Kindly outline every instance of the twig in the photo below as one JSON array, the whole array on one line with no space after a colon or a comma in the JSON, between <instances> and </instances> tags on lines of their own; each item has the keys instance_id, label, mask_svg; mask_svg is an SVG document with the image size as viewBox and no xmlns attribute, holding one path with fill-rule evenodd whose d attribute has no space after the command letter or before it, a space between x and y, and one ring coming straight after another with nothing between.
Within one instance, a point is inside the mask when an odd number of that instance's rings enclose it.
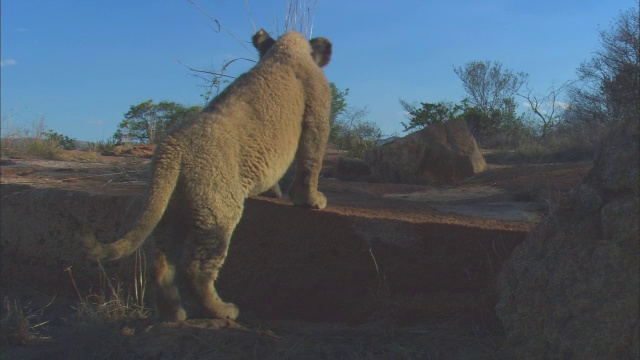
<instances>
[{"instance_id":1,"label":"twig","mask_svg":"<svg viewBox=\"0 0 640 360\"><path fill-rule=\"evenodd\" d=\"M107 285L111 291L112 296L116 299L119 299L118 293L119 293L118 289L116 289L113 285L100 261L97 261L100 270L101 276L103 276L107 283Z\"/></svg>"},{"instance_id":2,"label":"twig","mask_svg":"<svg viewBox=\"0 0 640 360\"><path fill-rule=\"evenodd\" d=\"M222 27L222 26L218 21L218 20L212 17L201 7L193 1L191 0L185 0L189 3L195 7L212 21L218 25L218 30L212 29L215 31L213 32L219 33Z\"/></svg>"},{"instance_id":3,"label":"twig","mask_svg":"<svg viewBox=\"0 0 640 360\"><path fill-rule=\"evenodd\" d=\"M247 9L250 20L252 25L253 31L253 33L256 33L257 30L256 29L255 23L252 16L251 11L248 0L245 0L245 2Z\"/></svg>"},{"instance_id":4,"label":"twig","mask_svg":"<svg viewBox=\"0 0 640 360\"><path fill-rule=\"evenodd\" d=\"M136 249L136 260L134 270L134 288L135 298L138 306L144 307L144 298L145 294L147 277L146 274L146 255L142 249Z\"/></svg>"},{"instance_id":5,"label":"twig","mask_svg":"<svg viewBox=\"0 0 640 360\"><path fill-rule=\"evenodd\" d=\"M237 78L233 76L232 76L205 70L200 70L192 68L184 64L178 60L176 60L177 62L183 66L191 71L200 73L204 73L212 75L221 77L225 77L233 79ZM248 60L252 61L253 60L247 59Z\"/></svg>"},{"instance_id":6,"label":"twig","mask_svg":"<svg viewBox=\"0 0 640 360\"><path fill-rule=\"evenodd\" d=\"M82 302L82 297L77 286L75 281L72 275L71 268L71 266L68 266L64 271L69 273L70 279L78 297L80 302Z\"/></svg>"},{"instance_id":7,"label":"twig","mask_svg":"<svg viewBox=\"0 0 640 360\"><path fill-rule=\"evenodd\" d=\"M371 248L369 248L369 251L378 275L378 277L380 277L380 273L378 265L374 255Z\"/></svg>"},{"instance_id":8,"label":"twig","mask_svg":"<svg viewBox=\"0 0 640 360\"><path fill-rule=\"evenodd\" d=\"M245 43L239 40L234 34L229 31L216 19L207 14L206 11L192 0L185 0L189 3L195 7L217 25L218 29L217 30L212 28L213 32L219 33L222 29L237 42L247 50L252 53L252 50L247 47Z\"/></svg>"}]
</instances>

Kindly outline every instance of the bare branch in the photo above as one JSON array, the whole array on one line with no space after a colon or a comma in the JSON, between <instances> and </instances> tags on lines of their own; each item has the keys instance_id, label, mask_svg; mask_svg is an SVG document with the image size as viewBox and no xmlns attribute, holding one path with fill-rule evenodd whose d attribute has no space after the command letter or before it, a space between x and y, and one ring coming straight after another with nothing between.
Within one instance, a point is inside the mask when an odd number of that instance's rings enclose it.
<instances>
[{"instance_id":1,"label":"bare branch","mask_svg":"<svg viewBox=\"0 0 640 360\"><path fill-rule=\"evenodd\" d=\"M189 3L195 7L217 25L218 29L217 30L213 28L211 29L215 32L219 34L222 29L232 38L248 51L254 53L244 42L240 40L232 33L228 30L216 19L211 16L201 7L193 0L185 0ZM254 27L255 30L255 24Z\"/></svg>"},{"instance_id":2,"label":"bare branch","mask_svg":"<svg viewBox=\"0 0 640 360\"><path fill-rule=\"evenodd\" d=\"M177 62L189 70L194 72L210 74L211 75L222 77L226 77L229 78L234 79L237 77L233 76L227 75L210 71L205 70L201 70L189 67L178 60L176 60ZM248 60L250 59L245 59Z\"/></svg>"},{"instance_id":3,"label":"bare branch","mask_svg":"<svg viewBox=\"0 0 640 360\"><path fill-rule=\"evenodd\" d=\"M517 91L516 94L526 100L531 110L540 120L542 124L541 131L541 137L544 138L551 127L555 126L559 119L557 113L560 107L558 99L565 89L572 84L572 81L566 81L563 84L556 88L554 83L547 89L547 94L539 98L538 96L532 95L532 91L527 83L526 87L527 89L526 95Z\"/></svg>"},{"instance_id":4,"label":"bare branch","mask_svg":"<svg viewBox=\"0 0 640 360\"><path fill-rule=\"evenodd\" d=\"M189 3L195 7L212 21L218 25L218 29L216 30L212 28L215 31L213 32L219 33L222 27L218 20L210 16L205 10L192 0L185 0Z\"/></svg>"},{"instance_id":5,"label":"bare branch","mask_svg":"<svg viewBox=\"0 0 640 360\"><path fill-rule=\"evenodd\" d=\"M236 58L229 61L223 65L223 71L230 65L234 62L239 60L243 60L251 62L256 63L257 61L253 59L243 58Z\"/></svg>"}]
</instances>

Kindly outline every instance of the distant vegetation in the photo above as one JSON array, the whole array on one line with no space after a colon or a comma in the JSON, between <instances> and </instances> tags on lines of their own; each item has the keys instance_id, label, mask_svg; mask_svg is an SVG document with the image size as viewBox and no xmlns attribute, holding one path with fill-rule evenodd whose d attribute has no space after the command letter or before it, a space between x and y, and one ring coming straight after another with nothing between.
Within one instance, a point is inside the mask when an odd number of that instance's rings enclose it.
<instances>
[{"instance_id":1,"label":"distant vegetation","mask_svg":"<svg viewBox=\"0 0 640 360\"><path fill-rule=\"evenodd\" d=\"M127 146L138 143L159 143L171 129L195 116L202 110L202 106L194 106L188 107L174 102L164 101L155 104L151 99L131 106L121 122L117 131L113 136L114 144ZM350 89L340 90L334 83L330 83L333 94L330 119L330 141L336 145L339 149L344 150L352 156L360 157L368 150L375 146L382 137L381 130L376 124L365 119L369 110L365 107L360 108L349 106L346 100Z\"/></svg>"},{"instance_id":2,"label":"distant vegetation","mask_svg":"<svg viewBox=\"0 0 640 360\"><path fill-rule=\"evenodd\" d=\"M638 8L631 8L619 15L609 28L600 32L601 48L577 69L578 79L558 85L554 83L540 95L528 87L528 74L505 69L499 61L472 61L454 68L468 96L460 103L448 101L411 103L401 99L400 103L407 114L408 123L402 123L405 131L414 131L429 125L441 123L455 119L464 119L482 148L499 150L489 160L507 162L549 162L587 160L593 157L596 145L602 133L624 118L640 119L640 29ZM516 104L518 100L523 101L529 109L528 113L516 114Z\"/></svg>"},{"instance_id":3,"label":"distant vegetation","mask_svg":"<svg viewBox=\"0 0 640 360\"><path fill-rule=\"evenodd\" d=\"M333 93L330 120L330 130L329 141L338 147L338 149L346 151L350 156L361 159L365 152L369 150L378 144L382 137L382 133L378 125L365 119L369 112L367 107L357 107L349 106L346 98L349 94L349 89L342 90L338 89L334 82L330 84Z\"/></svg>"},{"instance_id":4,"label":"distant vegetation","mask_svg":"<svg viewBox=\"0 0 640 360\"><path fill-rule=\"evenodd\" d=\"M637 7L623 12L614 20L610 27L600 32L600 48L576 70L579 79L552 85L543 92L535 92L529 87L528 74L507 69L498 61L473 61L453 68L468 96L459 103L446 100L413 103L400 99L400 103L407 115L407 122L402 122L405 132L415 131L432 124L437 124L456 119L465 120L481 148L494 150L487 160L491 162L553 162L591 160L602 133L623 118L640 119L640 50L639 11ZM170 130L202 111L202 106L187 106L169 101L155 102L149 100L131 106L112 137L83 147L92 152L112 151L118 145L130 146L139 143L156 143L162 140ZM383 142L383 135L378 125L366 119L369 112L367 107L353 107L348 104L349 89L340 90L335 83L330 83L333 95L330 121L330 142L353 157L361 158L365 152ZM44 127L43 118L29 129L3 131L2 156L30 155L52 159L59 158L61 150L72 150L78 147L77 140ZM516 114L517 101L525 102L528 112Z\"/></svg>"},{"instance_id":5,"label":"distant vegetation","mask_svg":"<svg viewBox=\"0 0 640 360\"><path fill-rule=\"evenodd\" d=\"M46 128L43 116L28 128L19 128L9 129L3 133L3 138L1 142L1 152L2 156L13 156L28 155L48 159L56 159L60 158L61 150L72 150L76 148L76 139L58 133Z\"/></svg>"},{"instance_id":6,"label":"distant vegetation","mask_svg":"<svg viewBox=\"0 0 640 360\"><path fill-rule=\"evenodd\" d=\"M131 106L129 111L124 114L124 118L120 123L118 129L112 137L119 144L152 143L157 143L163 140L169 131L175 127L195 116L202 110L202 106L194 106L188 107L178 103L166 101L162 101L156 104L150 99L139 104Z\"/></svg>"}]
</instances>

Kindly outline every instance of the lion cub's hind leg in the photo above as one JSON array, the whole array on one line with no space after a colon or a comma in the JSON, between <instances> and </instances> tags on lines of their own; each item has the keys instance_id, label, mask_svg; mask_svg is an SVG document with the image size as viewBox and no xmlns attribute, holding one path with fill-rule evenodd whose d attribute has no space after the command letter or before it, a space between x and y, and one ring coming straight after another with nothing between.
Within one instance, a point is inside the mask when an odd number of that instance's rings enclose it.
<instances>
[{"instance_id":1,"label":"lion cub's hind leg","mask_svg":"<svg viewBox=\"0 0 640 360\"><path fill-rule=\"evenodd\" d=\"M239 314L238 308L232 303L224 302L219 296L214 286L214 284L219 271L215 271L196 269L201 267L201 261L193 261L190 267L191 272L190 279L194 295L198 303L201 317L219 319L228 319L235 320Z\"/></svg>"},{"instance_id":2,"label":"lion cub's hind leg","mask_svg":"<svg viewBox=\"0 0 640 360\"><path fill-rule=\"evenodd\" d=\"M260 194L261 195L267 197L279 199L283 196L281 189L278 183L274 185L265 192Z\"/></svg>"},{"instance_id":3,"label":"lion cub's hind leg","mask_svg":"<svg viewBox=\"0 0 640 360\"><path fill-rule=\"evenodd\" d=\"M179 286L184 277L184 268L181 263L185 237L188 231L188 218L186 209L177 196L170 203L164 216L154 232L154 236L157 247L157 251L154 258L154 272L156 285L155 290L157 316L159 321L183 321L190 315L185 306L185 294L180 292L185 288Z\"/></svg>"},{"instance_id":4,"label":"lion cub's hind leg","mask_svg":"<svg viewBox=\"0 0 640 360\"><path fill-rule=\"evenodd\" d=\"M168 259L164 252L159 251L156 257L154 266L157 286L156 303L159 321L181 321L187 319L187 314L182 305L182 300L175 282L176 272L174 262Z\"/></svg>"},{"instance_id":5,"label":"lion cub's hind leg","mask_svg":"<svg viewBox=\"0 0 640 360\"><path fill-rule=\"evenodd\" d=\"M188 280L194 297L203 317L225 319L236 319L239 313L238 308L233 304L222 301L214 286L219 271L225 261L232 233L242 214L243 204L231 201L216 204L219 211L214 210L216 206L196 206L191 210L197 213L193 218L198 219L192 228L190 233L186 240L184 256Z\"/></svg>"}]
</instances>

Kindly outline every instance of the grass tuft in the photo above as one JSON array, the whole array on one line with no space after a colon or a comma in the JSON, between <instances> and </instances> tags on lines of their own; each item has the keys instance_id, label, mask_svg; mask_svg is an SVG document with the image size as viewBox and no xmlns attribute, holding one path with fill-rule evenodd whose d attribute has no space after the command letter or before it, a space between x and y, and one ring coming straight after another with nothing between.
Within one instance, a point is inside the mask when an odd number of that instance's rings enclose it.
<instances>
[{"instance_id":1,"label":"grass tuft","mask_svg":"<svg viewBox=\"0 0 640 360\"><path fill-rule=\"evenodd\" d=\"M46 331L45 325L49 322L41 321L42 311L38 312L32 310L29 305L24 306L20 304L20 300L4 297L2 307L2 314L0 320L0 345L25 345L35 341L49 339L44 334Z\"/></svg>"},{"instance_id":2,"label":"grass tuft","mask_svg":"<svg viewBox=\"0 0 640 360\"><path fill-rule=\"evenodd\" d=\"M109 138L109 139L97 141L98 142L91 142L87 144L87 151L103 154L101 153L113 153L117 145L117 141L113 138Z\"/></svg>"},{"instance_id":3,"label":"grass tuft","mask_svg":"<svg viewBox=\"0 0 640 360\"><path fill-rule=\"evenodd\" d=\"M91 323L123 323L131 321L142 320L148 318L151 313L151 309L146 306L144 302L147 281L146 266L146 259L143 251L139 249L136 252L136 263L134 271L134 289L133 294L126 290L121 282L112 282L101 265L100 266L101 274L107 285L107 290L101 294L90 294L86 296L82 296L76 285L71 268L67 268L71 282L76 291L79 300L79 304L76 308L80 320Z\"/></svg>"}]
</instances>

